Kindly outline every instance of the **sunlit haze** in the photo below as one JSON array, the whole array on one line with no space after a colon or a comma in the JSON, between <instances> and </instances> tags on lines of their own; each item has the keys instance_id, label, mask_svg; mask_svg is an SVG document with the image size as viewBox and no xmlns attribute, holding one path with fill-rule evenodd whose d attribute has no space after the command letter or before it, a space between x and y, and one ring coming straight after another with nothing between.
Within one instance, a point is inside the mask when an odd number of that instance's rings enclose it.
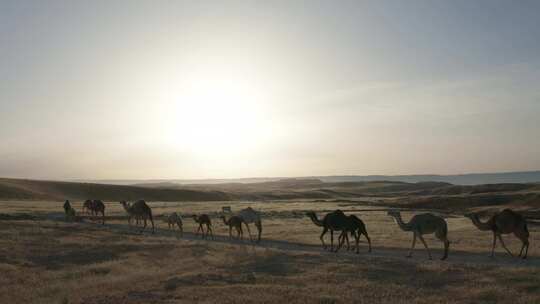
<instances>
[{"instance_id":1,"label":"sunlit haze","mask_svg":"<svg viewBox=\"0 0 540 304\"><path fill-rule=\"evenodd\" d=\"M491 172L540 169L540 2L536 1L487 1L10 1L0 3L0 177L68 179L231 178L263 176L289 176Z\"/></svg>"}]
</instances>

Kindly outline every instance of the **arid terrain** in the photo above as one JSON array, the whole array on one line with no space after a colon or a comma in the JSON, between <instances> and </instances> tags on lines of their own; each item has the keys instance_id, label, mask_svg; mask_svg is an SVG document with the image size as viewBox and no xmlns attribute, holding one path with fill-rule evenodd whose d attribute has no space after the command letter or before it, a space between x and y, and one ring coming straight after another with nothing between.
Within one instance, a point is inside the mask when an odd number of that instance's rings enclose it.
<instances>
[{"instance_id":1,"label":"arid terrain","mask_svg":"<svg viewBox=\"0 0 540 304\"><path fill-rule=\"evenodd\" d=\"M535 222L540 207L536 184L518 184L471 186L466 187L435 183L378 183L319 185L315 191L309 181L302 181L300 185L265 185L253 185L217 186L194 186L181 190L191 193L221 193L227 196L268 196L263 199L201 200L148 200L158 228L153 236L149 231L141 233L128 227L126 214L118 202L107 197L108 193L88 193L83 191L88 184L63 184L53 190L40 184L39 192L46 196L51 193L71 199L81 218L81 222L65 222L61 199L25 199L4 197L0 203L0 303L181 303L185 302L224 303L278 302L299 303L540 303L540 228ZM494 259L489 257L492 239L491 233L477 230L463 213L477 210L487 214L508 207L518 210L528 216L531 243L527 260L512 258L498 245ZM314 225L304 213L315 210L319 216L335 209L358 215L366 224L373 246L373 252L368 254L365 239L360 243L360 255L343 249L336 254L321 249L319 238L322 228ZM430 262L422 245L418 242L412 258L405 258L411 243L412 234L401 230L385 212L390 208L402 208L404 221L427 209L446 218L449 227L450 253L447 261L437 260L442 254L442 243L432 236L425 237L435 258ZM263 240L258 244L250 243L244 229L245 241L229 240L228 230L219 218L222 206L231 206L233 212L249 206L261 212L263 223ZM72 193L85 197L99 197L105 200L107 218L105 226L80 213L83 199ZM196 225L190 215L207 212L213 220L215 240L203 240L195 236ZM185 234L181 239L177 232L169 231L161 215L175 211L182 213ZM334 192L330 197L269 199L270 195L289 193L326 193ZM16 185L25 185L27 193L37 193L35 182L11 180L10 188L13 193ZM515 254L522 244L512 235L504 235L505 243ZM115 195L139 187L91 186L108 188ZM164 189L151 189L156 196Z\"/></svg>"}]
</instances>

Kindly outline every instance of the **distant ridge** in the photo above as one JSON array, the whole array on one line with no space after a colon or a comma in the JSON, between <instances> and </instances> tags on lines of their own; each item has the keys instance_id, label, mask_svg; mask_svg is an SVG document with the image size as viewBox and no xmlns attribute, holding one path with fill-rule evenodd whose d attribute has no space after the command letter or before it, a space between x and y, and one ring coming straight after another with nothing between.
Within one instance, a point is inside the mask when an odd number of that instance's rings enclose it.
<instances>
[{"instance_id":1,"label":"distant ridge","mask_svg":"<svg viewBox=\"0 0 540 304\"><path fill-rule=\"evenodd\" d=\"M540 182L540 171L525 171L521 172L491 173L475 173L455 175L396 175L392 176L384 175L352 176L322 176L317 178L325 182L363 182L383 180L390 181L395 181L411 183L422 182L441 182L450 183L456 185L472 185L489 184L512 183L536 183Z\"/></svg>"},{"instance_id":2,"label":"distant ridge","mask_svg":"<svg viewBox=\"0 0 540 304\"><path fill-rule=\"evenodd\" d=\"M218 201L229 200L232 198L228 194L218 191L210 191L183 189L157 189L120 185L116 185L93 183L82 183L55 181L49 181L17 179L0 178L0 199L41 200L63 200L67 199L74 200L99 199L109 201L114 201L144 199L155 201Z\"/></svg>"},{"instance_id":3,"label":"distant ridge","mask_svg":"<svg viewBox=\"0 0 540 304\"><path fill-rule=\"evenodd\" d=\"M394 181L411 183L422 182L441 182L450 183L456 185L475 185L486 184L509 183L540 183L540 171L519 171L515 172L489 173L476 173L452 175L437 175L433 174L417 175L348 175L298 177L295 179L318 179L324 182L351 182L388 181ZM137 180L75 180L79 182L96 182L109 184L126 185L138 185L159 184L171 186L175 184L212 184L235 183L252 183L273 182L292 178L280 177L257 177L255 178L221 179L171 179Z\"/></svg>"}]
</instances>

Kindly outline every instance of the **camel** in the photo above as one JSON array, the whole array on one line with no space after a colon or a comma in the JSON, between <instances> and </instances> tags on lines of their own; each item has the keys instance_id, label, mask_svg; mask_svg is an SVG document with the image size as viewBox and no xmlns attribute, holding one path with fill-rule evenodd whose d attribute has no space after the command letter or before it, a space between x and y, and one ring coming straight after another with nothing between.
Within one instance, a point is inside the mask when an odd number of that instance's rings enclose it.
<instances>
[{"instance_id":1,"label":"camel","mask_svg":"<svg viewBox=\"0 0 540 304\"><path fill-rule=\"evenodd\" d=\"M104 203L100 200L93 200L92 203L92 210L96 217L100 212L102 215L102 224L105 224L105 207Z\"/></svg>"},{"instance_id":2,"label":"camel","mask_svg":"<svg viewBox=\"0 0 540 304\"><path fill-rule=\"evenodd\" d=\"M261 241L262 227L261 217L259 213L250 207L240 210L236 215L242 219L248 231L249 236L251 241L253 240L250 230L249 224L254 223L258 231L258 236L257 243Z\"/></svg>"},{"instance_id":3,"label":"camel","mask_svg":"<svg viewBox=\"0 0 540 304\"><path fill-rule=\"evenodd\" d=\"M76 212L74 208L71 205L69 201L70 200L66 200L63 206L65 213L65 214L66 221L72 221L76 220Z\"/></svg>"},{"instance_id":4,"label":"camel","mask_svg":"<svg viewBox=\"0 0 540 304\"><path fill-rule=\"evenodd\" d=\"M315 212L310 211L305 214L311 219L314 224L318 226L323 227L323 231L320 236L323 248L328 249L324 241L324 235L330 230L331 236L331 243L330 250L334 252L334 245L333 241L334 237L333 238L334 231L342 231L346 229L346 225L347 219L345 214L340 210L336 210L325 215L322 221L318 219ZM349 239L346 233L344 236L347 242L347 246L349 249Z\"/></svg>"},{"instance_id":5,"label":"camel","mask_svg":"<svg viewBox=\"0 0 540 304\"><path fill-rule=\"evenodd\" d=\"M448 230L446 221L441 217L428 213L414 215L408 223L404 223L402 219L399 211L390 210L387 214L394 218L399 227L404 231L413 231L413 239L411 248L407 257L411 257L416 242L416 238L419 238L426 248L430 261L432 258L431 253L423 237L424 234L430 234L435 233L435 236L444 243L444 254L441 260L445 260L448 256L449 242L447 235Z\"/></svg>"},{"instance_id":6,"label":"camel","mask_svg":"<svg viewBox=\"0 0 540 304\"><path fill-rule=\"evenodd\" d=\"M243 236L242 223L244 223L243 219L241 217L237 216L231 216L228 221L224 215L221 217L225 225L229 227L229 238L232 239L232 231L233 227L236 229L237 233L237 239L243 240Z\"/></svg>"},{"instance_id":7,"label":"camel","mask_svg":"<svg viewBox=\"0 0 540 304\"><path fill-rule=\"evenodd\" d=\"M529 243L529 233L526 220L523 216L509 209L504 209L504 210L493 215L488 221L484 223L480 221L478 214L466 214L465 216L471 219L472 223L481 231L492 231L493 235L493 243L490 257L494 257L494 250L496 245L497 237L502 245L502 246L512 257L513 255L506 246L501 235L513 233L523 243L518 257L527 258ZM525 254L522 256L524 250L525 248Z\"/></svg>"},{"instance_id":8,"label":"camel","mask_svg":"<svg viewBox=\"0 0 540 304\"><path fill-rule=\"evenodd\" d=\"M91 214L93 215L93 209L92 204L94 203L90 200L86 200L83 204L83 205L82 209L84 213L88 215Z\"/></svg>"},{"instance_id":9,"label":"camel","mask_svg":"<svg viewBox=\"0 0 540 304\"><path fill-rule=\"evenodd\" d=\"M152 226L152 235L155 231L154 222L152 216L151 208L148 206L144 200L139 200L132 204L128 204L125 200L120 202L123 207L129 215L128 219L128 223L131 228L131 222L133 217L140 218L144 220L144 225L141 231L141 234L147 226L147 219L151 220Z\"/></svg>"},{"instance_id":10,"label":"camel","mask_svg":"<svg viewBox=\"0 0 540 304\"><path fill-rule=\"evenodd\" d=\"M86 200L83 204L83 210L86 214L90 214L93 216L97 216L100 212L102 215L102 224L106 223L105 222L105 216L104 211L105 213L105 207L104 203L100 200Z\"/></svg>"},{"instance_id":11,"label":"camel","mask_svg":"<svg viewBox=\"0 0 540 304\"><path fill-rule=\"evenodd\" d=\"M183 223L181 217L178 213L174 212L168 215L164 215L165 217L165 221L167 222L169 230L170 229L172 229L174 230L175 223L177 225L180 233L180 236L183 236Z\"/></svg>"},{"instance_id":12,"label":"camel","mask_svg":"<svg viewBox=\"0 0 540 304\"><path fill-rule=\"evenodd\" d=\"M355 239L355 243L356 253L359 254L359 241L360 235L364 235L367 239L369 248L367 252L371 252L372 248L371 247L371 241L368 235L364 222L359 218L355 215L346 216L347 220L344 226L346 226L339 237L339 246L336 252L341 248L345 240L348 231Z\"/></svg>"},{"instance_id":13,"label":"camel","mask_svg":"<svg viewBox=\"0 0 540 304\"><path fill-rule=\"evenodd\" d=\"M204 240L208 235L210 233L213 240L214 238L212 228L211 220L209 216L206 214L202 214L200 215L193 215L193 218L195 222L199 224L199 226L196 233L196 237L198 235L199 231L201 231L202 237ZM205 234L203 226L203 224L206 225L207 229L206 234Z\"/></svg>"}]
</instances>

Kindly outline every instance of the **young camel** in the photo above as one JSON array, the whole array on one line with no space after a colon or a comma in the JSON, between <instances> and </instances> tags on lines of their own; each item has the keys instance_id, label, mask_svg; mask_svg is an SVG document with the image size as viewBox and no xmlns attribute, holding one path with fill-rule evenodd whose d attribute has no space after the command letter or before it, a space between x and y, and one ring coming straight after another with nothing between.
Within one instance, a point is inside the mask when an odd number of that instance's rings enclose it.
<instances>
[{"instance_id":1,"label":"young camel","mask_svg":"<svg viewBox=\"0 0 540 304\"><path fill-rule=\"evenodd\" d=\"M237 216L231 216L228 221L224 215L221 217L225 225L229 227L229 238L231 239L233 238L232 233L233 226L236 230L237 234L237 239L243 240L243 234L242 225L244 221L241 217Z\"/></svg>"},{"instance_id":2,"label":"young camel","mask_svg":"<svg viewBox=\"0 0 540 304\"><path fill-rule=\"evenodd\" d=\"M196 237L198 234L200 230L202 234L202 238L205 239L208 235L210 232L212 239L214 239L211 221L209 216L206 214L202 214L200 215L193 215L193 218L195 222L199 224L199 226L196 233ZM207 226L206 234L205 234L203 226L203 224Z\"/></svg>"},{"instance_id":3,"label":"young camel","mask_svg":"<svg viewBox=\"0 0 540 304\"><path fill-rule=\"evenodd\" d=\"M368 242L369 247L368 252L371 252L372 248L371 247L371 241L369 237L364 223L361 219L354 215L346 216L347 221L345 223L345 228L339 237L339 246L336 252L341 248L344 242L348 232L355 238L355 243L356 253L359 254L359 239L361 235L365 236Z\"/></svg>"},{"instance_id":4,"label":"young camel","mask_svg":"<svg viewBox=\"0 0 540 304\"><path fill-rule=\"evenodd\" d=\"M183 223L181 217L178 213L174 212L166 216L165 219L166 223L167 222L169 230L170 229L172 229L174 230L175 223L177 225L179 230L180 236L183 236Z\"/></svg>"},{"instance_id":5,"label":"young camel","mask_svg":"<svg viewBox=\"0 0 540 304\"><path fill-rule=\"evenodd\" d=\"M250 240L252 240L252 236L250 230L249 224L254 223L258 231L258 236L257 243L261 241L262 227L261 217L259 213L250 207L247 207L247 208L240 210L236 215L242 219L248 231L249 237L250 235Z\"/></svg>"},{"instance_id":6,"label":"young camel","mask_svg":"<svg viewBox=\"0 0 540 304\"><path fill-rule=\"evenodd\" d=\"M527 227L527 223L524 217L517 213L509 209L504 209L504 210L495 214L485 223L481 222L477 214L466 214L465 216L471 219L472 223L480 230L485 231L492 231L493 235L493 241L491 255L493 258L497 237L502 245L502 246L512 257L513 255L506 246L501 236L503 234L508 234L513 233L523 243L518 257L527 258L529 243L529 232ZM525 253L522 257L522 255L525 248Z\"/></svg>"},{"instance_id":7,"label":"young camel","mask_svg":"<svg viewBox=\"0 0 540 304\"><path fill-rule=\"evenodd\" d=\"M331 243L330 250L333 251L334 249L333 237L334 231L342 231L346 229L346 225L347 219L345 214L341 210L337 210L332 212L325 215L322 221L318 219L315 212L310 211L305 214L311 219L314 224L318 226L323 227L323 231L320 236L323 248L328 249L324 241L324 236L329 230L331 234ZM344 236L347 242L347 248L349 248L349 239L346 233Z\"/></svg>"},{"instance_id":8,"label":"young camel","mask_svg":"<svg viewBox=\"0 0 540 304\"><path fill-rule=\"evenodd\" d=\"M442 218L429 213L415 215L408 223L404 223L402 219L399 211L390 210L392 211L388 211L388 215L394 218L399 227L404 231L413 231L413 239L411 248L407 257L411 257L416 242L416 238L419 238L426 248L430 261L432 258L431 253L423 237L424 234L430 234L435 233L435 236L444 243L444 254L441 260L445 260L448 256L449 242L447 235L448 230L446 221Z\"/></svg>"},{"instance_id":9,"label":"young camel","mask_svg":"<svg viewBox=\"0 0 540 304\"><path fill-rule=\"evenodd\" d=\"M147 226L147 219L151 220L152 226L152 234L155 234L155 229L151 209L144 200L139 200L132 204L128 204L125 200L120 202L123 207L128 214L128 223L131 228L131 224L132 218L140 218L144 220L144 226L140 232L143 232Z\"/></svg>"}]
</instances>

